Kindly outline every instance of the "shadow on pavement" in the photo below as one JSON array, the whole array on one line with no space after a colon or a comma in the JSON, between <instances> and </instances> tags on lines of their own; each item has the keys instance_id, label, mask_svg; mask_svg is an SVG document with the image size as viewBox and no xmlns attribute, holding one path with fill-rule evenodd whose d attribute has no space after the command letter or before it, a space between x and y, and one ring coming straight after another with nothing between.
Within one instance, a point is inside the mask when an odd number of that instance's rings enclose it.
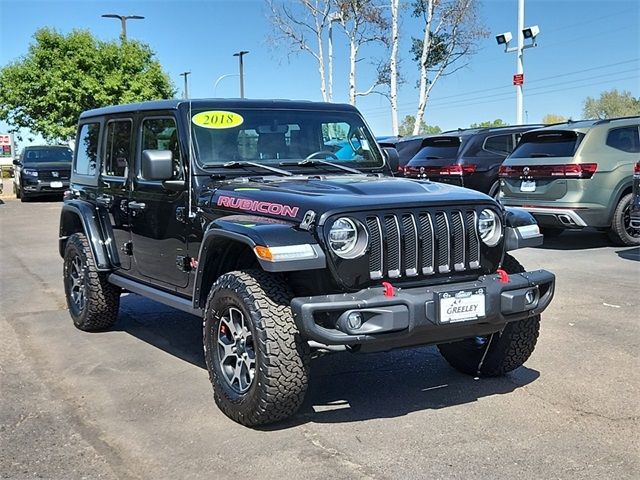
<instances>
[{"instance_id":1,"label":"shadow on pavement","mask_svg":"<svg viewBox=\"0 0 640 480\"><path fill-rule=\"evenodd\" d=\"M640 247L635 247L624 250L617 250L616 253L620 258L628 260L636 261L640 261Z\"/></svg>"},{"instance_id":2,"label":"shadow on pavement","mask_svg":"<svg viewBox=\"0 0 640 480\"><path fill-rule=\"evenodd\" d=\"M545 237L543 245L535 248L541 249L558 250L577 250L610 247L611 243L606 233L591 229L575 231L567 230L558 236L550 237Z\"/></svg>"},{"instance_id":3,"label":"shadow on pavement","mask_svg":"<svg viewBox=\"0 0 640 480\"><path fill-rule=\"evenodd\" d=\"M483 397L509 393L536 380L540 372L523 367L502 378L476 379L459 373L449 366L434 347L421 347L383 353L367 354L336 353L318 356L312 360L309 387L305 401L299 413L290 420L262 428L270 431L290 428L309 422L328 423L355 422L370 419L404 416L414 411L445 408L476 401ZM200 368L206 368L202 348L202 320L139 296L129 294L122 297L120 317L114 328L124 331L149 344Z\"/></svg>"}]
</instances>

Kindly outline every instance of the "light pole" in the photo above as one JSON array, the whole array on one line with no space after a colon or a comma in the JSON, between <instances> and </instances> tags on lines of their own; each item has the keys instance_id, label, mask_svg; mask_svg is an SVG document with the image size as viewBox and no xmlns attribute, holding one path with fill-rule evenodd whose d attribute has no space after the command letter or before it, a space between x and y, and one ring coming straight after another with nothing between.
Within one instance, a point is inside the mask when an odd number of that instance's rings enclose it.
<instances>
[{"instance_id":1,"label":"light pole","mask_svg":"<svg viewBox=\"0 0 640 480\"><path fill-rule=\"evenodd\" d=\"M191 73L190 71L186 71L179 74L179 75L184 77L184 85L183 96L186 100L187 99L189 98L188 91L188 77Z\"/></svg>"},{"instance_id":2,"label":"light pole","mask_svg":"<svg viewBox=\"0 0 640 480\"><path fill-rule=\"evenodd\" d=\"M517 19L518 23L517 38L517 47L509 47L509 43L513 39L511 32L506 32L496 36L496 40L499 45L505 45L505 53L517 52L516 74L513 77L513 83L516 88L516 124L523 124L523 115L524 109L523 94L524 74L523 55L524 49L531 48L537 46L536 38L539 33L539 27L536 25L524 28L524 0L518 0L518 8ZM525 39L530 39L532 43L525 45L524 43Z\"/></svg>"},{"instance_id":3,"label":"light pole","mask_svg":"<svg viewBox=\"0 0 640 480\"><path fill-rule=\"evenodd\" d=\"M244 93L244 75L243 56L249 53L248 51L241 51L237 52L232 55L235 56L239 57L239 67L240 87L240 98L245 98Z\"/></svg>"},{"instance_id":4,"label":"light pole","mask_svg":"<svg viewBox=\"0 0 640 480\"><path fill-rule=\"evenodd\" d=\"M105 18L113 18L121 20L121 38L124 43L127 40L126 21L130 19L141 19L139 20L146 18L143 16L133 15L125 16L127 15L109 14L103 14L102 17Z\"/></svg>"},{"instance_id":5,"label":"light pole","mask_svg":"<svg viewBox=\"0 0 640 480\"><path fill-rule=\"evenodd\" d=\"M214 97L217 97L217 87L221 80L226 79L224 78L235 76L240 76L237 74L224 74L217 78L215 82L214 83Z\"/></svg>"}]
</instances>

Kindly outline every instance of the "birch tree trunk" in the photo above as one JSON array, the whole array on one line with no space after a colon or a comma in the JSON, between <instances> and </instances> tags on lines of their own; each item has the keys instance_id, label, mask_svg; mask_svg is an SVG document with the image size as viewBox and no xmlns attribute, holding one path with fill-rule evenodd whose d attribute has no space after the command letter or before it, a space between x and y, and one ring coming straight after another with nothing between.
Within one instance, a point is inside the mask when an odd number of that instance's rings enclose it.
<instances>
[{"instance_id":1,"label":"birch tree trunk","mask_svg":"<svg viewBox=\"0 0 640 480\"><path fill-rule=\"evenodd\" d=\"M322 30L316 22L318 29L317 39L318 49L318 67L321 83L321 88L320 86L323 101L327 102L328 101L325 69L324 50L322 34Z\"/></svg>"},{"instance_id":2,"label":"birch tree trunk","mask_svg":"<svg viewBox=\"0 0 640 480\"><path fill-rule=\"evenodd\" d=\"M424 33L422 54L420 60L419 98L417 111L415 117L415 123L413 129L413 135L418 135L420 131L420 127L423 121L426 105L428 98L428 69L427 60L431 45L431 29L433 18L434 4L435 0L426 0L426 23Z\"/></svg>"},{"instance_id":3,"label":"birch tree trunk","mask_svg":"<svg viewBox=\"0 0 640 480\"><path fill-rule=\"evenodd\" d=\"M350 104L355 106L356 102L356 65L357 55L358 49L354 38L350 39L350 60L349 83L349 100Z\"/></svg>"},{"instance_id":4,"label":"birch tree trunk","mask_svg":"<svg viewBox=\"0 0 640 480\"><path fill-rule=\"evenodd\" d=\"M389 97L391 108L392 133L397 136L399 133L398 110L398 50L399 42L398 23L399 19L398 14L399 0L391 0L391 28L392 30L390 64L390 97Z\"/></svg>"}]
</instances>

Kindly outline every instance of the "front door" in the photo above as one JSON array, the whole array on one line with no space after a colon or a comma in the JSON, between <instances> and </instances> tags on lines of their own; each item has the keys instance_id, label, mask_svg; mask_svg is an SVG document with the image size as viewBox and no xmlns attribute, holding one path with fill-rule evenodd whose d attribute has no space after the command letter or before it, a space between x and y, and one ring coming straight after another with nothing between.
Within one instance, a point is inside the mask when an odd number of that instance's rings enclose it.
<instances>
[{"instance_id":1,"label":"front door","mask_svg":"<svg viewBox=\"0 0 640 480\"><path fill-rule=\"evenodd\" d=\"M187 255L187 228L186 220L188 197L187 191L173 192L164 188L162 182L144 179L141 174L140 163L142 150L172 150L174 162L173 180L184 180L185 176L179 145L175 118L171 116L147 116L142 119L139 126L138 143L136 150L136 169L133 176L133 187L129 206L135 274L142 280L166 287L187 287L189 279L189 259Z\"/></svg>"},{"instance_id":2,"label":"front door","mask_svg":"<svg viewBox=\"0 0 640 480\"><path fill-rule=\"evenodd\" d=\"M107 237L114 242L110 249L112 253L114 263L123 270L129 270L131 266L131 250L130 227L128 207L130 191L129 169L133 162L133 120L129 118L115 118L107 122L103 139L103 163L98 188L98 194L96 200L101 223L108 231Z\"/></svg>"}]
</instances>

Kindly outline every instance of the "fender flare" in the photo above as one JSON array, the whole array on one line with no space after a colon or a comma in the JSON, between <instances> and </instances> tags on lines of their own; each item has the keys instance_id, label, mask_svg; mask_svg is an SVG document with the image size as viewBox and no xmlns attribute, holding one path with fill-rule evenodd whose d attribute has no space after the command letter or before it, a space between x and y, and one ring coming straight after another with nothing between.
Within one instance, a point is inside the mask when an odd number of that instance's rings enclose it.
<instances>
[{"instance_id":1,"label":"fender flare","mask_svg":"<svg viewBox=\"0 0 640 480\"><path fill-rule=\"evenodd\" d=\"M67 239L72 234L77 232L68 232L66 220L70 214L78 219L82 227L83 231L87 237L93 254L97 269L101 271L108 271L112 270L112 266L109 260L95 210L89 203L81 200L71 200L64 203L61 213L60 220L59 243L59 253L64 258L64 251Z\"/></svg>"}]
</instances>

